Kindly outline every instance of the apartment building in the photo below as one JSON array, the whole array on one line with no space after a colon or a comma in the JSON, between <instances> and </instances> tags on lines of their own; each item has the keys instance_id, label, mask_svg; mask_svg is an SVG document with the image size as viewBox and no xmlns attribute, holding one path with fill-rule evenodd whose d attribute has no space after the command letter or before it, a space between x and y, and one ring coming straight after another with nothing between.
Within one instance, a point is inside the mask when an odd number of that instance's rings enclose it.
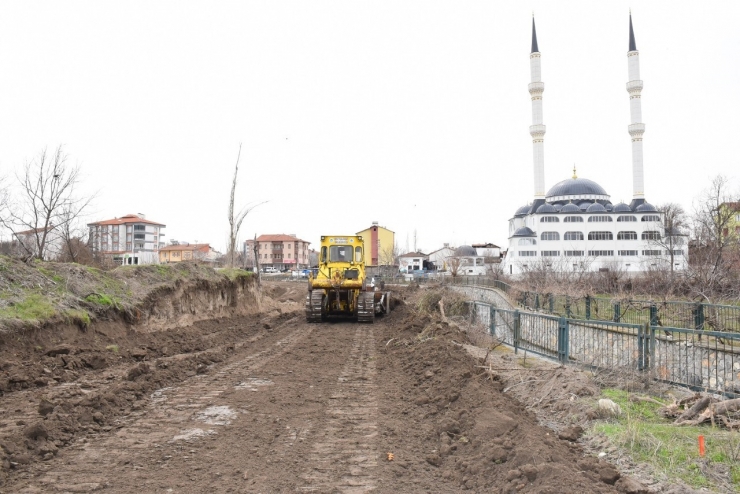
<instances>
[{"instance_id":1,"label":"apartment building","mask_svg":"<svg viewBox=\"0 0 740 494\"><path fill-rule=\"evenodd\" d=\"M130 214L117 218L87 224L89 231L89 244L94 253L99 255L108 256L115 262L131 265L142 264L155 264L159 262L159 248L164 247L163 238L166 225L146 219L144 214Z\"/></svg>"},{"instance_id":2,"label":"apartment building","mask_svg":"<svg viewBox=\"0 0 740 494\"><path fill-rule=\"evenodd\" d=\"M209 244L173 244L159 248L159 263L175 263L185 261L193 260L211 262L215 261L215 252Z\"/></svg>"},{"instance_id":3,"label":"apartment building","mask_svg":"<svg viewBox=\"0 0 740 494\"><path fill-rule=\"evenodd\" d=\"M310 242L297 238L294 234L263 234L256 238L245 241L243 245L243 254L247 267L253 268L256 266L255 257L260 267L273 267L279 270L290 269L301 269L310 267L309 260L309 248Z\"/></svg>"}]
</instances>

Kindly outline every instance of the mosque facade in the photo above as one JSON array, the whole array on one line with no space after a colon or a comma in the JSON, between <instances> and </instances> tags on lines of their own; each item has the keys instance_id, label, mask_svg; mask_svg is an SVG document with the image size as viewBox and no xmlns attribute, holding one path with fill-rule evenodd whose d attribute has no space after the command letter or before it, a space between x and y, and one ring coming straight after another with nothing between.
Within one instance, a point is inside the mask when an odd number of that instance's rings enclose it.
<instances>
[{"instance_id":1,"label":"mosque facade","mask_svg":"<svg viewBox=\"0 0 740 494\"><path fill-rule=\"evenodd\" d=\"M594 181L578 177L574 167L572 177L557 183L545 192L544 161L544 137L546 130L542 112L544 85L541 75L541 54L538 47L534 18L532 26L532 47L530 57L531 79L529 90L531 96L533 121L529 131L533 139L534 171L534 200L518 209L509 221L509 244L503 267L507 273L514 275L537 269L581 271L618 270L632 272L671 268L675 270L685 269L688 257L688 247L685 236L677 232L667 230L664 225L664 213L645 200L643 168L643 136L645 129L641 113L641 93L643 86L639 70L639 57L630 14L629 26L628 76L627 89L629 94L631 121L628 127L632 148L633 195L630 203L613 204L607 191Z\"/></svg>"}]
</instances>

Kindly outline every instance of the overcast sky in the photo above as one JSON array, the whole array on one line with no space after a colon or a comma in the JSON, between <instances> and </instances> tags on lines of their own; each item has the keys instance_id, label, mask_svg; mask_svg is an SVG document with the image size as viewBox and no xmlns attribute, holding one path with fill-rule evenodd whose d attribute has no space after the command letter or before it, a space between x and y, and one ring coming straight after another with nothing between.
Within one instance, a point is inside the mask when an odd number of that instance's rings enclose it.
<instances>
[{"instance_id":1,"label":"overcast sky","mask_svg":"<svg viewBox=\"0 0 740 494\"><path fill-rule=\"evenodd\" d=\"M240 142L242 149L237 204L269 201L253 210L242 225L241 240L265 233L293 233L317 246L320 235L355 233L375 221L394 231L400 248L433 251L446 242L456 245L486 242L507 246L508 219L533 197L529 53L533 10L543 62L546 189L571 176L574 162L579 176L598 182L615 202L631 200L632 189L627 82L628 20L630 6L641 65L646 199L652 203L677 202L690 209L692 201L717 173L738 178L740 1L691 3L660 1L559 2L429 1L311 1L212 2L4 1L0 4L0 175L12 175L43 149L63 145L71 161L83 168L82 192L99 191L88 222L136 213L165 224L166 240L207 242L224 251L228 234L227 207L232 175Z\"/></svg>"}]
</instances>

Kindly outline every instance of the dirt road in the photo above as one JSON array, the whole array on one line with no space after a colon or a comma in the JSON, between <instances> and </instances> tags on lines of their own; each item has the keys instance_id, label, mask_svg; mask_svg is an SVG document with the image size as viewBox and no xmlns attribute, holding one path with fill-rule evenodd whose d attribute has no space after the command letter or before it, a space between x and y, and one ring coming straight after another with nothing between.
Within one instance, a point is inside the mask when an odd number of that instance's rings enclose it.
<instances>
[{"instance_id":1,"label":"dirt road","mask_svg":"<svg viewBox=\"0 0 740 494\"><path fill-rule=\"evenodd\" d=\"M3 365L21 379L34 382L33 371L49 377L46 384L11 389L0 398L0 444L4 453L1 492L184 492L460 492L617 492L624 481L612 466L583 453L579 446L538 425L534 415L502 391L501 383L488 378L462 345L466 336L455 327L419 314L402 304L388 317L368 326L344 321L307 325L302 312L302 284L267 289L275 302L254 316L202 323L161 334L137 334L129 329L101 326L96 334L67 337L66 343L28 363L26 377L19 369L25 368L8 354ZM122 347L110 351L112 339ZM98 358L98 370L88 364Z\"/></svg>"}]
</instances>

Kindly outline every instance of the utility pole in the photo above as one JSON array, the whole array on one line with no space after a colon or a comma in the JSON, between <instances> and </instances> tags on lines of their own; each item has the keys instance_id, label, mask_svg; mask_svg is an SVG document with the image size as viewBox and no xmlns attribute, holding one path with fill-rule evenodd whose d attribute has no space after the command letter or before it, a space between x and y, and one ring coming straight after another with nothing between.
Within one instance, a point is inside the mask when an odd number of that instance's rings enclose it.
<instances>
[{"instance_id":1,"label":"utility pole","mask_svg":"<svg viewBox=\"0 0 740 494\"><path fill-rule=\"evenodd\" d=\"M261 272L259 267L258 250L258 244L256 234L255 232L254 239L254 244L253 249L255 258L255 262L254 264L256 271L257 275L258 285L261 285Z\"/></svg>"}]
</instances>

